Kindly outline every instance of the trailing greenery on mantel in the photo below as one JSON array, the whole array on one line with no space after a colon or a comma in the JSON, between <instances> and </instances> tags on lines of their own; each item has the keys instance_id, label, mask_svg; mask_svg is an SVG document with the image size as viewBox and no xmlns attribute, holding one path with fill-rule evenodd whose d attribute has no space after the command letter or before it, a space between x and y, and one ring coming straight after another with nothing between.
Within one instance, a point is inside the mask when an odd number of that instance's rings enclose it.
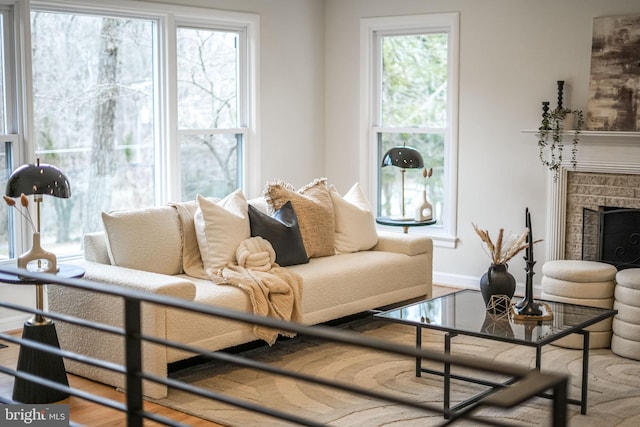
<instances>
[{"instance_id":1,"label":"trailing greenery on mantel","mask_svg":"<svg viewBox=\"0 0 640 427\"><path fill-rule=\"evenodd\" d=\"M618 131L587 131L583 130L579 132L581 141L597 138L614 138L627 139L631 140L636 139L640 140L640 132ZM576 132L572 130L566 130L562 132L562 136L573 136ZM538 134L540 131L536 129L535 130L522 130L522 133L531 134Z\"/></svg>"}]
</instances>

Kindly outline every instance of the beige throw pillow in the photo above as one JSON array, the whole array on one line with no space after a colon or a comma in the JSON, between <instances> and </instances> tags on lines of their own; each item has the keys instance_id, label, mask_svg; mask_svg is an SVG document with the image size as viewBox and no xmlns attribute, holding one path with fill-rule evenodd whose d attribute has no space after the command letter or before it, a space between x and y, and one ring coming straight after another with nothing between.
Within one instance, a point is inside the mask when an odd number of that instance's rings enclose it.
<instances>
[{"instance_id":1,"label":"beige throw pillow","mask_svg":"<svg viewBox=\"0 0 640 427\"><path fill-rule=\"evenodd\" d=\"M336 253L349 253L364 250L368 250L377 244L378 238L374 216L370 204L358 183L355 183L347 193L342 197L333 185L330 186L330 193L333 203L335 218L335 247Z\"/></svg>"},{"instance_id":2,"label":"beige throw pillow","mask_svg":"<svg viewBox=\"0 0 640 427\"><path fill-rule=\"evenodd\" d=\"M182 266L185 273L190 276L205 279L209 279L204 271L203 264L196 235L194 218L198 207L196 199L187 202L173 203L169 204L175 208L181 224L182 246ZM220 200L212 198L211 200L215 202Z\"/></svg>"},{"instance_id":3,"label":"beige throw pillow","mask_svg":"<svg viewBox=\"0 0 640 427\"><path fill-rule=\"evenodd\" d=\"M194 216L195 230L205 272L212 269L221 269L235 261L235 253L238 246L242 241L250 237L250 229L248 215L248 203L241 190L237 190L220 201L216 202L199 195L197 197L198 208Z\"/></svg>"},{"instance_id":4,"label":"beige throw pillow","mask_svg":"<svg viewBox=\"0 0 640 427\"><path fill-rule=\"evenodd\" d=\"M320 178L296 191L292 185L278 180L267 185L263 195L273 211L280 209L287 201L291 201L297 217L306 253L309 258L334 255L334 237L335 223L332 200L326 185L326 178Z\"/></svg>"},{"instance_id":5,"label":"beige throw pillow","mask_svg":"<svg viewBox=\"0 0 640 427\"><path fill-rule=\"evenodd\" d=\"M174 275L182 272L182 246L179 220L174 209L168 205L159 207L146 208L107 212L102 212L102 217L110 260L113 265L162 274Z\"/></svg>"}]
</instances>

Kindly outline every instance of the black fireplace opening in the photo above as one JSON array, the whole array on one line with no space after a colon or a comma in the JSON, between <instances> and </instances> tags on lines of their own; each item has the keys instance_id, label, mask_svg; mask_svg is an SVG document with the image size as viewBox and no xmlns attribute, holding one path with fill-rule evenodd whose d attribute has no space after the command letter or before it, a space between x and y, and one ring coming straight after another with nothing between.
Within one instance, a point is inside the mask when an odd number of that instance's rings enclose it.
<instances>
[{"instance_id":1,"label":"black fireplace opening","mask_svg":"<svg viewBox=\"0 0 640 427\"><path fill-rule=\"evenodd\" d=\"M640 268L640 209L602 206L596 210L583 207L583 229L582 260L605 262L613 265L619 270L630 268Z\"/></svg>"}]
</instances>

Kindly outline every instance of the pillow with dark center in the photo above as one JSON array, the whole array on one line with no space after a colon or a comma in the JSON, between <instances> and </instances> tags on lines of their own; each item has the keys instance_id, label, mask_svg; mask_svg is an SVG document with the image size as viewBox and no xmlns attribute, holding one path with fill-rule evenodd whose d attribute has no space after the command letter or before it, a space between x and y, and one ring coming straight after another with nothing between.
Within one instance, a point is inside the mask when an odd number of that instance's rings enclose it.
<instances>
[{"instance_id":1,"label":"pillow with dark center","mask_svg":"<svg viewBox=\"0 0 640 427\"><path fill-rule=\"evenodd\" d=\"M264 213L249 203L248 212L252 237L259 236L270 242L276 254L276 263L282 266L293 265L307 263L308 259L303 242L298 223L298 220L291 201L288 201L271 216Z\"/></svg>"}]
</instances>

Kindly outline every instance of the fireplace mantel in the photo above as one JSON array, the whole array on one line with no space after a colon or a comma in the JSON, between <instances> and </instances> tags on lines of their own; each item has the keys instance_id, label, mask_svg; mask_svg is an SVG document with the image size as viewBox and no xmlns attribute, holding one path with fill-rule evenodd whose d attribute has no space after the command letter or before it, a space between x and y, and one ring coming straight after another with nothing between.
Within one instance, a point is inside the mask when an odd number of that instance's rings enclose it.
<instances>
[{"instance_id":1,"label":"fireplace mantel","mask_svg":"<svg viewBox=\"0 0 640 427\"><path fill-rule=\"evenodd\" d=\"M566 207L567 185L567 174L572 171L629 174L640 174L640 132L625 132L581 131L576 159L578 164L573 168L570 161L565 160L559 167L557 179L554 180L552 171L548 173L549 201L549 212L547 232L547 260L564 259L565 242ZM571 145L570 139L575 133L571 131L565 131L565 145ZM523 133L536 135L537 130L527 130Z\"/></svg>"}]
</instances>

